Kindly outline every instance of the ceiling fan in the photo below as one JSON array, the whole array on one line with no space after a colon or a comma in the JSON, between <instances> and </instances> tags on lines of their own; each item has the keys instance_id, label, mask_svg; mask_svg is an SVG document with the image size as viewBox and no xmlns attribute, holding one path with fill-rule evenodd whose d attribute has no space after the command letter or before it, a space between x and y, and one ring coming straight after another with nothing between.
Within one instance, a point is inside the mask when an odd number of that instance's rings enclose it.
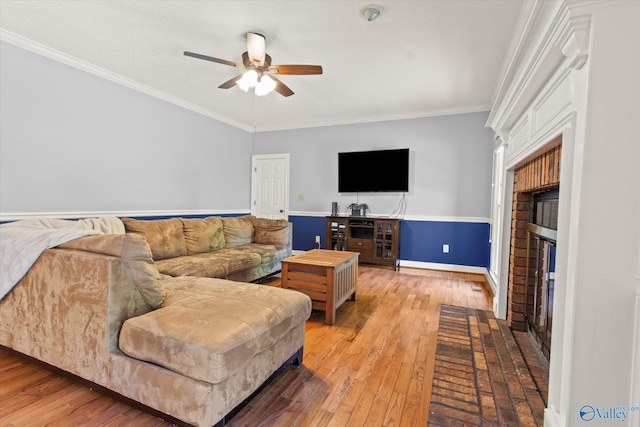
<instances>
[{"instance_id":1,"label":"ceiling fan","mask_svg":"<svg viewBox=\"0 0 640 427\"><path fill-rule=\"evenodd\" d=\"M253 87L257 96L264 95L274 90L285 97L295 94L292 90L273 75L309 75L322 74L322 67L317 65L272 65L270 56L266 53L265 36L259 33L247 32L247 50L242 55L242 64L196 53L185 51L184 55L235 67L245 71L237 76L221 84L218 88L227 89L236 85L245 91Z\"/></svg>"}]
</instances>

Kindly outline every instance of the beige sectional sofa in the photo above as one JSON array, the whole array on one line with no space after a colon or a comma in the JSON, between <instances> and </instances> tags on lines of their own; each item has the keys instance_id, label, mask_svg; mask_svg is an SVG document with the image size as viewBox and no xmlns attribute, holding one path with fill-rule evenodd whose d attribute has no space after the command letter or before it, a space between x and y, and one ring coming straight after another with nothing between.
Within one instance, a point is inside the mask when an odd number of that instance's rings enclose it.
<instances>
[{"instance_id":1,"label":"beige sectional sofa","mask_svg":"<svg viewBox=\"0 0 640 427\"><path fill-rule=\"evenodd\" d=\"M213 216L202 219L175 218L164 220L139 220L128 218L122 220L128 233L135 233L143 235L149 244L155 262L160 273L172 276L193 276L222 278L245 282L250 282L281 270L281 260L291 255L292 224L285 220L262 219L251 215L236 217L221 217Z\"/></svg>"},{"instance_id":2,"label":"beige sectional sofa","mask_svg":"<svg viewBox=\"0 0 640 427\"><path fill-rule=\"evenodd\" d=\"M214 251L198 252L196 246L187 244L193 236L183 224L200 225L215 221L193 222L179 219L166 222L175 225L181 222L185 239L184 249L172 242L178 256L155 259L161 238L148 244L140 222L124 221L129 232L122 234L94 235L79 238L43 252L25 276L0 302L0 345L36 359L133 400L182 422L198 426L224 425L226 415L249 397L276 371L290 362L301 363L306 321L311 314L311 300L302 293L268 286L186 274L208 275L200 261L190 262L188 270L178 270L177 263L162 269L178 277L161 274L157 266L164 260L189 257L205 258ZM287 250L275 236L285 239L282 223L257 220L249 217L232 221L247 226L249 219L253 226L253 242L227 247L213 239L208 242L221 256L215 275L234 278L243 271L250 277L275 267L277 255L264 255L271 245L276 254L291 252L290 237ZM251 254L248 270L234 270L233 257L245 253ZM231 227L223 236L229 242L235 229ZM190 243L201 245L208 240L196 239ZM261 263L256 265L256 254L260 255ZM275 232L270 238L265 227Z\"/></svg>"}]
</instances>

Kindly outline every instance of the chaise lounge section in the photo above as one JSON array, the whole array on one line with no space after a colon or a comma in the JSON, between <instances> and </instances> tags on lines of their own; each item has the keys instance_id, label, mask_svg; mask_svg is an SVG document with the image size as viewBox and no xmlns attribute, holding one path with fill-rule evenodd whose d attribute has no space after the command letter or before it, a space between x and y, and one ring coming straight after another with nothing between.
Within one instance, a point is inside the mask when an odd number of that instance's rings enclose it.
<instances>
[{"instance_id":1,"label":"chaise lounge section","mask_svg":"<svg viewBox=\"0 0 640 427\"><path fill-rule=\"evenodd\" d=\"M279 288L215 278L187 276L173 277L159 273L146 238L136 232L82 237L44 251L25 276L0 302L0 345L39 360L190 425L201 426L224 425L226 415L249 397L276 371L291 361L301 363L306 321L311 314L311 300L304 294Z\"/></svg>"}]
</instances>

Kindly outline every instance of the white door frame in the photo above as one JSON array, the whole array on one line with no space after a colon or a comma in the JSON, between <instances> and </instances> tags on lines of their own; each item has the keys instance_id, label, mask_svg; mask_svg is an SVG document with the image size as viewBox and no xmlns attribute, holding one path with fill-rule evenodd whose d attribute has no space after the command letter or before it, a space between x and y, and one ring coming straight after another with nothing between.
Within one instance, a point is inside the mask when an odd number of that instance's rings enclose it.
<instances>
[{"instance_id":1,"label":"white door frame","mask_svg":"<svg viewBox=\"0 0 640 427\"><path fill-rule=\"evenodd\" d=\"M282 154L268 154L252 155L251 176L251 215L256 215L255 211L256 201L259 195L258 193L259 189L256 183L256 165L258 160L281 158L285 158L285 177L283 189L284 193L283 195L284 205L284 213L283 217L288 220L289 206L290 171L290 153L284 153Z\"/></svg>"}]
</instances>

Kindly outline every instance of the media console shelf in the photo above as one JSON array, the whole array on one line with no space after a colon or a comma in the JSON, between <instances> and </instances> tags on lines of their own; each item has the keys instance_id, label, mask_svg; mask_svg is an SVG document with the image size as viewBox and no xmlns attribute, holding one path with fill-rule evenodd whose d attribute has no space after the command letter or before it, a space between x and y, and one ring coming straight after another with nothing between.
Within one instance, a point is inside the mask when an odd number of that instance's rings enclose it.
<instances>
[{"instance_id":1,"label":"media console shelf","mask_svg":"<svg viewBox=\"0 0 640 427\"><path fill-rule=\"evenodd\" d=\"M399 263L399 251L400 219L375 217L337 216L328 216L326 230L327 249L360 252L359 262L390 266L397 270Z\"/></svg>"}]
</instances>

